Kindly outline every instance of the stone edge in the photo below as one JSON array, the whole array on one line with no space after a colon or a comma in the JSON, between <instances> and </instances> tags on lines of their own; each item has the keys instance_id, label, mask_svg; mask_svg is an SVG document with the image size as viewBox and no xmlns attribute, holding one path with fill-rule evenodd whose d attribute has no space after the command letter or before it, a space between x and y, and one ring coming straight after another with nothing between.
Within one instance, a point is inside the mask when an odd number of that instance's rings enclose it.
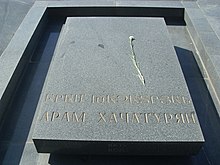
<instances>
[{"instance_id":1,"label":"stone edge","mask_svg":"<svg viewBox=\"0 0 220 165\"><path fill-rule=\"evenodd\" d=\"M42 28L38 28L36 27L42 26L42 21L46 10L46 6L40 6L34 5L29 11L20 25L15 34L6 48L0 57L0 69L1 67L0 73L1 77L0 78L1 83L0 84L0 124L2 119L2 118L7 108L6 108L8 104L13 98L13 93L16 89L22 76L22 72L30 57L30 55L34 51L29 48L28 50L28 45L32 45L32 48L35 43L32 41L39 39L40 33L39 29L43 29Z\"/></svg>"},{"instance_id":2,"label":"stone edge","mask_svg":"<svg viewBox=\"0 0 220 165\"><path fill-rule=\"evenodd\" d=\"M187 25L187 28L192 41L195 47L195 52L194 52L196 60L199 66L201 73L203 76L207 87L209 91L217 111L218 117L220 117L220 66L218 63L220 60L220 41L217 35L212 28L201 9L199 7L196 2L181 2L184 6L185 10L185 18L184 18Z\"/></svg>"},{"instance_id":3,"label":"stone edge","mask_svg":"<svg viewBox=\"0 0 220 165\"><path fill-rule=\"evenodd\" d=\"M171 1L162 2L158 1L149 1L145 2L141 1L122 1L118 0L118 1L111 0L103 2L104 1L97 1L93 2L85 0L87 1L48 1L36 1L26 16L16 32L14 36L0 58L1 77L0 92L0 122L6 106L6 100L10 100L10 95L16 88L16 84L18 80L20 75L15 74L16 70L20 70L18 66L25 62L24 60L22 61L25 51L39 24L45 12L48 7L83 7L105 7L153 7L176 8L185 8L185 19L189 33L195 46L196 50L195 54L197 62L203 75L208 88L210 92L218 113L218 116L220 116L220 99L219 101L220 93L220 65L217 64L220 58L220 43L219 39L209 24L207 20L201 10L198 6L196 2L191 2L187 1L183 2ZM137 5L130 5L134 2Z\"/></svg>"}]
</instances>

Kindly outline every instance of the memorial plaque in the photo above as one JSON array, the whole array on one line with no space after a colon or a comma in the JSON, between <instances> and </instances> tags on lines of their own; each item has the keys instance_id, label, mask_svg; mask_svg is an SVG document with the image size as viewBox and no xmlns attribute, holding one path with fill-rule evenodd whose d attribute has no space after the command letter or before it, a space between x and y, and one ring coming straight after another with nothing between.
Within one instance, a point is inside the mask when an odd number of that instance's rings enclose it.
<instances>
[{"instance_id":1,"label":"memorial plaque","mask_svg":"<svg viewBox=\"0 0 220 165\"><path fill-rule=\"evenodd\" d=\"M88 18L74 17L68 17L63 27L58 41L52 62L41 94L41 98L37 109L38 115L33 136L33 140L38 152L49 153L92 154L135 155L187 155L196 154L199 150L204 141L199 123L183 74L168 33L165 22L162 18L116 18L108 17L98 18L94 17Z\"/></svg>"}]
</instances>

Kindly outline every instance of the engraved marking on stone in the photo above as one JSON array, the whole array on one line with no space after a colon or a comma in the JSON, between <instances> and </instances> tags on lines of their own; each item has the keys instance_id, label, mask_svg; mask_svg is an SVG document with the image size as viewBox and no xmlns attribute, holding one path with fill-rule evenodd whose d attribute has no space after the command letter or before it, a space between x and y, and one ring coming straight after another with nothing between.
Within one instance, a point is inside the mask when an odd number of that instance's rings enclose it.
<instances>
[{"instance_id":1,"label":"engraved marking on stone","mask_svg":"<svg viewBox=\"0 0 220 165\"><path fill-rule=\"evenodd\" d=\"M71 121L77 123L81 122L85 122L86 113L85 112L81 112L81 114L74 112L63 112L65 113L55 111L51 112L46 111L46 113L45 111L39 120L41 121L52 122L59 121L66 122L70 122Z\"/></svg>"},{"instance_id":2,"label":"engraved marking on stone","mask_svg":"<svg viewBox=\"0 0 220 165\"><path fill-rule=\"evenodd\" d=\"M136 55L134 51L134 46L133 41L136 39L132 36L130 36L129 39L131 50L132 56L131 57L133 64L135 67L138 73L138 76L144 86L145 86L145 80L143 75L140 70L140 66L139 68L136 58Z\"/></svg>"},{"instance_id":3,"label":"engraved marking on stone","mask_svg":"<svg viewBox=\"0 0 220 165\"><path fill-rule=\"evenodd\" d=\"M119 144L111 143L109 144L108 145L108 152L117 153L123 153L127 152L127 145L125 144Z\"/></svg>"},{"instance_id":4,"label":"engraved marking on stone","mask_svg":"<svg viewBox=\"0 0 220 165\"><path fill-rule=\"evenodd\" d=\"M75 44L75 41L71 41L70 44Z\"/></svg>"},{"instance_id":5,"label":"engraved marking on stone","mask_svg":"<svg viewBox=\"0 0 220 165\"><path fill-rule=\"evenodd\" d=\"M65 51L61 56L62 59L65 55Z\"/></svg>"},{"instance_id":6,"label":"engraved marking on stone","mask_svg":"<svg viewBox=\"0 0 220 165\"><path fill-rule=\"evenodd\" d=\"M104 45L102 44L98 44L98 45L100 48L104 49Z\"/></svg>"},{"instance_id":7,"label":"engraved marking on stone","mask_svg":"<svg viewBox=\"0 0 220 165\"><path fill-rule=\"evenodd\" d=\"M85 100L83 100L85 96L85 94L48 94L50 93L46 94L45 101L48 102L52 102L56 103L58 102L73 103L81 103Z\"/></svg>"},{"instance_id":8,"label":"engraved marking on stone","mask_svg":"<svg viewBox=\"0 0 220 165\"><path fill-rule=\"evenodd\" d=\"M104 117L106 113L99 113L100 118L98 122L100 122L102 119L105 123L106 122L105 117Z\"/></svg>"},{"instance_id":9,"label":"engraved marking on stone","mask_svg":"<svg viewBox=\"0 0 220 165\"><path fill-rule=\"evenodd\" d=\"M58 118L60 117L60 113L58 112L52 112L51 121L53 121Z\"/></svg>"},{"instance_id":10,"label":"engraved marking on stone","mask_svg":"<svg viewBox=\"0 0 220 165\"><path fill-rule=\"evenodd\" d=\"M44 101L46 102L59 103L63 102L64 103L68 103L70 104L75 103L79 104L80 103L84 103L89 101L93 104L115 104L123 102L125 103L132 104L160 104L169 105L173 104L180 105L187 105L192 104L192 103L191 99L185 96L177 95L157 95L159 96L151 95L128 95L108 94L104 95L82 94L60 94L46 93Z\"/></svg>"},{"instance_id":11,"label":"engraved marking on stone","mask_svg":"<svg viewBox=\"0 0 220 165\"><path fill-rule=\"evenodd\" d=\"M165 123L170 123L170 120L172 120L173 116L174 115L170 114L164 113L165 121ZM176 116L177 116L177 115L176 114ZM177 120L178 120L178 119L177 118Z\"/></svg>"},{"instance_id":12,"label":"engraved marking on stone","mask_svg":"<svg viewBox=\"0 0 220 165\"><path fill-rule=\"evenodd\" d=\"M78 115L74 112L72 115L74 115L72 117L74 121L74 118L76 122L80 122L80 118L82 122L85 122L85 112L82 112L80 116L76 116Z\"/></svg>"},{"instance_id":13,"label":"engraved marking on stone","mask_svg":"<svg viewBox=\"0 0 220 165\"><path fill-rule=\"evenodd\" d=\"M112 113L110 116L110 122L113 122L117 123L117 118L115 113Z\"/></svg>"},{"instance_id":14,"label":"engraved marking on stone","mask_svg":"<svg viewBox=\"0 0 220 165\"><path fill-rule=\"evenodd\" d=\"M138 124L146 124L150 123L159 124L195 124L196 122L195 112L177 113L157 113L151 112L147 113L129 112L112 112L108 113L104 112L100 112L96 115L98 115L97 122L100 123L104 123L108 124L112 123L119 124L125 123ZM60 121L64 123L66 122L83 123L85 122L86 114L85 112L67 112L55 111L49 112L47 111L43 113L39 119L39 121L44 122L56 122Z\"/></svg>"},{"instance_id":15,"label":"engraved marking on stone","mask_svg":"<svg viewBox=\"0 0 220 165\"><path fill-rule=\"evenodd\" d=\"M108 124L112 123L119 124L123 123L140 124L146 124L150 123L159 124L195 124L196 122L195 115L194 117L194 112L182 113L155 113L151 112L147 113L129 112L123 112L125 113L119 112L121 113L114 112L108 113L102 112L104 113L100 112L99 111L98 116L99 114L98 123L104 123ZM41 118L45 119L45 117L43 117Z\"/></svg>"},{"instance_id":16,"label":"engraved marking on stone","mask_svg":"<svg viewBox=\"0 0 220 165\"><path fill-rule=\"evenodd\" d=\"M44 120L45 118L45 121L50 121L48 120L49 116L47 110L42 116L40 119L40 121Z\"/></svg>"}]
</instances>

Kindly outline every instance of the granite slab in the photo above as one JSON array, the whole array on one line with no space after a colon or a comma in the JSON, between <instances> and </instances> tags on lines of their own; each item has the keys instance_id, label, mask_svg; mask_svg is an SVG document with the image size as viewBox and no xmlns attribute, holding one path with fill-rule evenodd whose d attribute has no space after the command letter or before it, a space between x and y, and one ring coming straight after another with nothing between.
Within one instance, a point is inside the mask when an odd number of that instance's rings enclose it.
<instances>
[{"instance_id":1,"label":"granite slab","mask_svg":"<svg viewBox=\"0 0 220 165\"><path fill-rule=\"evenodd\" d=\"M68 17L61 32L46 80L42 91L41 96L37 109L38 115L33 136L33 140L38 152L43 153L93 154L128 155L189 155L196 154L199 150L204 142L204 140L195 109L173 46L171 41L163 18L158 18L94 17Z\"/></svg>"}]
</instances>

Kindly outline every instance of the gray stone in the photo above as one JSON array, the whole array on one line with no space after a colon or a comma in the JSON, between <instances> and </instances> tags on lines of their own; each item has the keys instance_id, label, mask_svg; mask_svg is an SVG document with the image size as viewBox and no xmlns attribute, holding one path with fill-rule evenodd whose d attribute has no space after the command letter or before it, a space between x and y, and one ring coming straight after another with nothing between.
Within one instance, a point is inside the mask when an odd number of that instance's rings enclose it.
<instances>
[{"instance_id":1,"label":"gray stone","mask_svg":"<svg viewBox=\"0 0 220 165\"><path fill-rule=\"evenodd\" d=\"M199 20L198 18L198 14L196 14L192 12L188 12L187 8L185 15L185 20L188 27L189 32L192 38L192 40L195 45L196 50L195 51L197 55L195 57L199 66L208 88L211 95L214 103L217 108L217 113L219 117L220 111L218 107L219 107L219 94L220 96L219 89L219 81L218 66L215 61L217 56L219 55L219 42L220 42L219 38L216 34L216 30L215 33L204 15L199 17Z\"/></svg>"},{"instance_id":2,"label":"gray stone","mask_svg":"<svg viewBox=\"0 0 220 165\"><path fill-rule=\"evenodd\" d=\"M108 156L89 156L89 160L85 159L80 156L50 154L50 164L73 164L73 162L84 164L99 164L108 162L110 164L147 164L164 164L165 161L168 164L205 164L218 164L220 160L220 153L218 149L220 145L218 136L219 130L219 106L219 101L214 105L212 100L220 98L214 93L207 90L205 86L209 86L209 80L203 75L206 78L190 78L184 75L187 82L188 87L191 88L190 93L193 99L194 104L197 110L197 114L201 124L206 141L202 149L196 156L190 157L178 157L174 156L168 157L140 157ZM191 43L194 38L192 34L193 32L188 28L189 26L188 22L186 22L186 26L168 26L169 29L174 27L184 33L182 34L175 30L171 29L170 34L178 34L177 39L173 39L173 45L183 48L193 52L193 56L198 57L193 48L194 47L198 48L198 45ZM1 139L0 150L4 152L0 157L3 157L6 150L8 155L3 163L0 158L0 164L20 164L18 162L14 163L11 156L13 154L13 159L20 160L22 153L26 158L19 162L24 165L26 159L29 165L31 163L28 159L30 150L26 147L19 151L16 147L7 151L7 144L11 142L11 137L7 137L6 141ZM198 0L194 3L199 5L199 9L205 11L206 11L206 7L214 12L207 13L211 16L208 16L204 11L201 17L205 17L217 35L220 34L218 28L219 20L215 14L214 7L220 4L220 0ZM8 123L15 123L16 128L10 128L12 133L11 136L15 137L22 132L16 131L18 126L25 124L25 128L30 123L25 123L23 119L29 120L31 115L29 114L31 109L31 113L35 111L35 106L33 105L28 107L26 106L22 107L23 109L28 115L23 118L23 112L19 114L12 113L15 118L20 120L18 122L13 121L10 114L6 119L7 121L6 127L9 127ZM8 10L8 6L4 6L4 1L11 3L17 8L20 8L12 2L18 3L22 6L24 6L24 2L31 4L32 2L28 0L16 1L18 0L2 0L0 6L4 8L1 12L6 13L5 15L11 17L2 20L11 26L18 26L17 21L17 17L21 16L24 11L16 12L16 20L13 16L14 10ZM38 91L39 85L35 82L35 87L27 88L23 88L19 91L24 93L28 91L30 98L26 99L19 99L23 103L29 102L31 99L39 97L32 91ZM20 33L26 33L30 31L36 31L30 26L36 22L32 21L29 24L17 32L12 30L16 28L8 28L7 30L10 35L15 33L15 37ZM43 158L39 158L37 163L34 158L31 164L48 164L49 161ZM60 8L66 7L67 1L59 1L61 5L57 5L57 13L61 13ZM25 42L16 39L8 45L17 45L21 44L25 45ZM213 79L217 77L217 70L211 70L210 75ZM42 11L37 10L35 3L34 10L30 10L29 15L35 14ZM4 40L1 44L8 38L4 30L0 31L2 35L2 40ZM10 110L17 113L18 109L15 103L21 103L17 101L13 103L15 108ZM9 58L13 62L14 60L8 50L5 58ZM218 61L214 61L212 68L218 68ZM1 130L1 135L5 134L10 130L9 129ZM194 19L196 14L190 13L190 20ZM11 50L20 49L20 47L13 47L9 46L7 49L11 48ZM1 75L6 74L5 69L1 67ZM202 71L205 67L209 71L208 66L201 66L199 67ZM25 18L23 23L29 21L32 17L26 18ZM27 135L32 137L32 127ZM28 71L24 76L35 74ZM73 3L73 7L78 5L78 1ZM43 154L37 153L40 157L48 154ZM1 78L1 85L7 84L7 82L2 82ZM189 47L185 48L185 39L188 46ZM38 74L42 74L39 66ZM187 41L188 35L189 36L193 37ZM132 10L132 14L136 14L135 10ZM190 70L190 68L186 66L185 70ZM204 61L203 55L199 58ZM200 2L206 2L202 6ZM112 11L112 15L118 12ZM16 55L22 56L22 54L16 53ZM182 61L188 60L188 56ZM8 77L11 77L11 74L7 73ZM215 89L219 87L213 85ZM209 96L209 91L211 94L212 98ZM27 137L23 137L25 142ZM157 6L150 6L151 7L157 8ZM17 64L15 61L12 66ZM37 152L35 149L31 152ZM46 38L45 34L41 35ZM190 3L192 1L184 1ZM27 44L30 40L26 40ZM48 53L49 57L52 53ZM195 62L193 66L197 66ZM204 80L208 83L204 84ZM35 120L34 119L33 125L34 127ZM209 56L208 51L206 54ZM200 65L199 61L196 62ZM18 97L21 98L22 94ZM71 8L71 5L67 6ZM187 13L186 9L184 13ZM195 32L199 34L199 31ZM215 48L213 45L213 51ZM204 50L208 50L206 47ZM199 52L203 54L203 51ZM220 90L216 90L217 93ZM213 55L213 60L215 60ZM149 7L147 4L146 7ZM216 105L217 111L215 108Z\"/></svg>"},{"instance_id":3,"label":"gray stone","mask_svg":"<svg viewBox=\"0 0 220 165\"><path fill-rule=\"evenodd\" d=\"M165 23L162 18L68 18L62 30L48 74L41 95L41 100L38 105L39 112L33 136L33 140L39 153L40 152L86 154L122 154L143 155L147 154L152 155L185 155L194 154L198 152L204 140L190 95L186 85L185 80L173 47L169 38Z\"/></svg>"},{"instance_id":4,"label":"gray stone","mask_svg":"<svg viewBox=\"0 0 220 165\"><path fill-rule=\"evenodd\" d=\"M144 7L148 6L146 7L170 7L168 8L174 7L178 8L182 7L182 5L180 1L174 1L176 0L172 1L150 1L134 0L117 0L116 3L117 6L128 6L137 7L139 6Z\"/></svg>"}]
</instances>

